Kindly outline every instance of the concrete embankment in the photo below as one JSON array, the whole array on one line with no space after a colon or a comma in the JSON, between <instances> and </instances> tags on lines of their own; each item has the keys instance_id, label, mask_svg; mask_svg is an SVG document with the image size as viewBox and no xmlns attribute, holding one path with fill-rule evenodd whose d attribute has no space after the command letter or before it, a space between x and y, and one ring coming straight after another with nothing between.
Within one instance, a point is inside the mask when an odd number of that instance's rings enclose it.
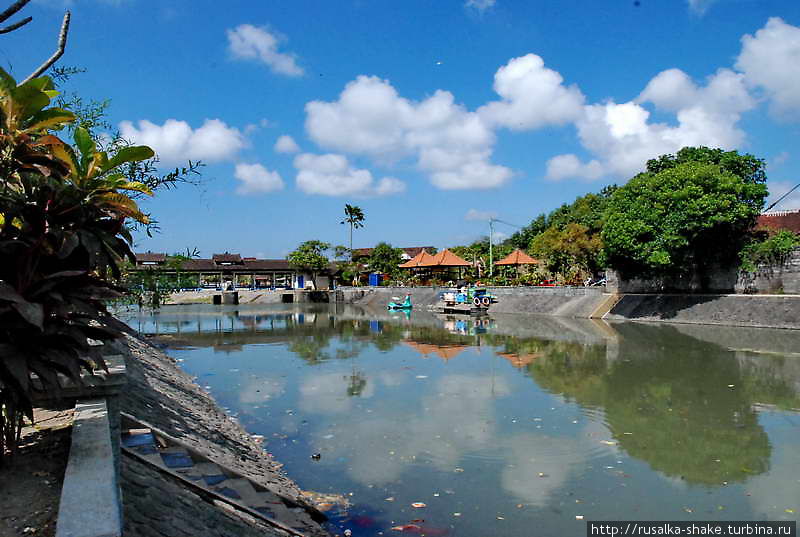
<instances>
[{"instance_id":1,"label":"concrete embankment","mask_svg":"<svg viewBox=\"0 0 800 537\"><path fill-rule=\"evenodd\" d=\"M308 503L301 489L281 471L281 465L270 456L261 445L223 411L212 398L197 385L190 376L181 370L176 361L131 332L117 346L126 359L128 384L120 399L120 410L156 427L222 466L230 469L300 505ZM122 457L121 481L123 496L125 534L159 537L166 535L235 535L244 536L287 535L284 531L254 519L243 518L193 493L191 489L135 459ZM307 535L329 535L317 525L315 529L303 531ZM315 525L309 516L308 526Z\"/></svg>"},{"instance_id":2,"label":"concrete embankment","mask_svg":"<svg viewBox=\"0 0 800 537\"><path fill-rule=\"evenodd\" d=\"M699 324L794 329L800 329L800 295L647 295L630 294L621 295L620 299L603 318L610 321L618 320L666 322L688 324Z\"/></svg>"},{"instance_id":3,"label":"concrete embankment","mask_svg":"<svg viewBox=\"0 0 800 537\"><path fill-rule=\"evenodd\" d=\"M601 318L611 321L636 321L759 327L790 329L800 329L800 295L724 295L632 294L616 295L604 293L602 288L549 288L523 287L519 288L498 287L489 289L499 300L490 306L489 313L524 313L577 318ZM392 299L408 293L417 308L426 308L436 303L440 292L447 289L423 287L419 288L346 288L338 290L339 298L345 302L375 309L384 308Z\"/></svg>"}]
</instances>

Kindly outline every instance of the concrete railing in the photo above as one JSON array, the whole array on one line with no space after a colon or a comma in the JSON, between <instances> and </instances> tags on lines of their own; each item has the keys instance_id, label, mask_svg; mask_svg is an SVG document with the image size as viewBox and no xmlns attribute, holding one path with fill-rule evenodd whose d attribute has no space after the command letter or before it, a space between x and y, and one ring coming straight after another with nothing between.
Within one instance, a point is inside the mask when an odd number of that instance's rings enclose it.
<instances>
[{"instance_id":1,"label":"concrete railing","mask_svg":"<svg viewBox=\"0 0 800 537\"><path fill-rule=\"evenodd\" d=\"M108 371L98 371L93 375L83 374L79 383L60 376L61 386L59 391L40 391L32 402L37 406L44 407L56 405L63 406L65 400L76 400L70 452L63 483L56 528L56 537L111 537L123 535L122 500L119 484L120 428L119 394L127 381L123 355L105 356Z\"/></svg>"},{"instance_id":2,"label":"concrete railing","mask_svg":"<svg viewBox=\"0 0 800 537\"><path fill-rule=\"evenodd\" d=\"M78 402L75 407L71 448L63 484L56 528L56 537L113 537L122 535L121 495L115 461L108 407L105 399L91 399Z\"/></svg>"}]
</instances>

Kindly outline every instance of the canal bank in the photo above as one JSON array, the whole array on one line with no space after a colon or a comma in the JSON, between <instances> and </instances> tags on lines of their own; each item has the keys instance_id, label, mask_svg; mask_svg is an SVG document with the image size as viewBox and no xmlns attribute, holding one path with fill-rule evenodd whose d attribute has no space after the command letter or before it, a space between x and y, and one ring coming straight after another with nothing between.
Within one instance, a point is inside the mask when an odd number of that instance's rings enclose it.
<instances>
[{"instance_id":1,"label":"canal bank","mask_svg":"<svg viewBox=\"0 0 800 537\"><path fill-rule=\"evenodd\" d=\"M583 318L600 318L611 321L636 321L791 329L800 329L800 295L671 294L610 294L598 287L489 287L489 291L498 297L498 301L490 306L489 313L528 313L553 316ZM439 293L446 289L429 287L410 288L372 287L368 288L341 288L335 292L337 301L372 308L382 309L395 297L410 294L415 307L427 308L437 302Z\"/></svg>"},{"instance_id":2,"label":"canal bank","mask_svg":"<svg viewBox=\"0 0 800 537\"><path fill-rule=\"evenodd\" d=\"M329 535L316 521L318 513L299 486L282 472L282 465L273 459L259 440L250 435L169 356L133 332L129 332L117 346L125 358L127 369L127 386L119 399L122 412L146 424L163 437L174 439L174 445L162 450L177 455L188 450L196 460L192 466L177 466L177 472L184 474L186 479L179 478L170 466L160 467L128 450L122 450L120 479L123 501L124 533L143 536L182 535ZM244 486L272 492L289 510L276 506L290 517L270 517L295 531L286 531L252 515L229 500L239 495L231 492ZM224 475L228 481L217 484ZM215 489L219 489L219 494L208 494ZM215 472L205 471L212 466Z\"/></svg>"}]
</instances>

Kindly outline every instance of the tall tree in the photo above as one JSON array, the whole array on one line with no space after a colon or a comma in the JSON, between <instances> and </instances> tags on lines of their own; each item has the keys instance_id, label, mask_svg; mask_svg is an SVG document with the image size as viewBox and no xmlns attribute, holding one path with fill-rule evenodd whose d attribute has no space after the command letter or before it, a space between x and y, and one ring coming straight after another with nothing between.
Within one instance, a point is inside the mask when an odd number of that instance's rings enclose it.
<instances>
[{"instance_id":1,"label":"tall tree","mask_svg":"<svg viewBox=\"0 0 800 537\"><path fill-rule=\"evenodd\" d=\"M340 223L350 225L350 243L351 260L352 262L353 240L353 230L364 227L365 215L360 207L346 204L344 209L345 217Z\"/></svg>"},{"instance_id":2,"label":"tall tree","mask_svg":"<svg viewBox=\"0 0 800 537\"><path fill-rule=\"evenodd\" d=\"M729 264L735 262L763 205L767 192L763 161L753 156L702 148L683 148L676 156L668 155L647 162L647 171L636 176L612 195L606 211L606 222L602 232L604 251L609 266L621 270L625 276L644 275L654 276L684 274L696 270L703 281L711 263Z\"/></svg>"}]
</instances>

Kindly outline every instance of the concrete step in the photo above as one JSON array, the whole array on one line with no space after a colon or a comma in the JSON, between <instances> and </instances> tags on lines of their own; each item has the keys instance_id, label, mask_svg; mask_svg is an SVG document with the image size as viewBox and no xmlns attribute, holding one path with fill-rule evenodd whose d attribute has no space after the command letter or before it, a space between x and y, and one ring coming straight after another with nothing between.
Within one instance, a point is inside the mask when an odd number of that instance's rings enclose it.
<instances>
[{"instance_id":1,"label":"concrete step","mask_svg":"<svg viewBox=\"0 0 800 537\"><path fill-rule=\"evenodd\" d=\"M235 479L229 479L221 484L235 491L239 496L241 501L247 506L253 508L267 505L264 498L260 496L249 480L242 478L237 478Z\"/></svg>"}]
</instances>

